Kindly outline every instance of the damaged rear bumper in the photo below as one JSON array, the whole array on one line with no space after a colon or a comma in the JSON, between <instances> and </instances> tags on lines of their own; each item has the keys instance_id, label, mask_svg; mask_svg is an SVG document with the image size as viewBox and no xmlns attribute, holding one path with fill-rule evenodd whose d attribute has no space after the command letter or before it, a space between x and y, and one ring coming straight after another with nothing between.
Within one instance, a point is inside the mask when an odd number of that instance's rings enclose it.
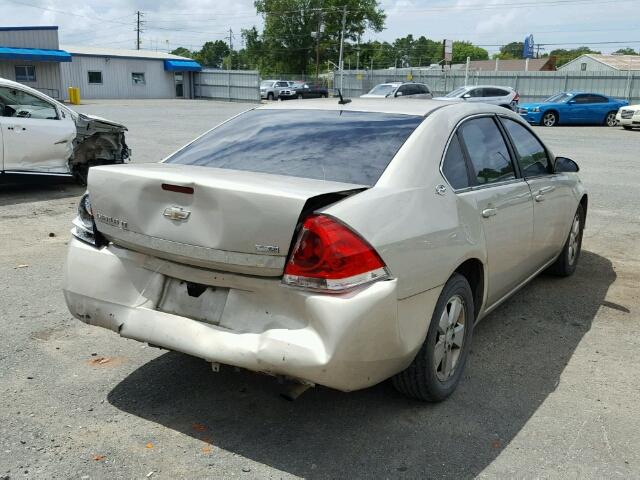
<instances>
[{"instance_id":1,"label":"damaged rear bumper","mask_svg":"<svg viewBox=\"0 0 640 480\"><path fill-rule=\"evenodd\" d=\"M110 329L125 337L186 353L206 360L272 374L285 376L346 391L364 388L380 382L405 368L411 361L422 343L440 289L435 289L400 302L396 298L396 280L380 281L349 293L339 294L322 294L287 287L278 279L229 274L180 265L110 245L99 250L74 238L70 241L65 273L64 292L67 305L74 316L86 323ZM229 289L225 305L217 325L157 310L168 278L174 278Z\"/></svg>"}]
</instances>

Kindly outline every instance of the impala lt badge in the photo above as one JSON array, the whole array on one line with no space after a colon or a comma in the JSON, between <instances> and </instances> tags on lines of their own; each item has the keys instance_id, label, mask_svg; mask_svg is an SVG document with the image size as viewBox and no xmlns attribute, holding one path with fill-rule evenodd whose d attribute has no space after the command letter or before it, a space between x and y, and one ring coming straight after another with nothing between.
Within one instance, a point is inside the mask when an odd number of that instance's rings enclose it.
<instances>
[{"instance_id":1,"label":"impala lt badge","mask_svg":"<svg viewBox=\"0 0 640 480\"><path fill-rule=\"evenodd\" d=\"M185 221L190 217L191 211L186 210L178 206L171 206L173 207L168 207L164 210L163 215L171 220L180 221Z\"/></svg>"}]
</instances>

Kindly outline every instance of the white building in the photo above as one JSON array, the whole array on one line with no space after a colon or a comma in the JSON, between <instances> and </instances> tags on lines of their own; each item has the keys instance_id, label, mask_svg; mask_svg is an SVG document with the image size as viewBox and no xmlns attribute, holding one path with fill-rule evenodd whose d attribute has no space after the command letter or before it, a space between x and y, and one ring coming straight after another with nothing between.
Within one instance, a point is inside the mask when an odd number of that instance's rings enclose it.
<instances>
[{"instance_id":1,"label":"white building","mask_svg":"<svg viewBox=\"0 0 640 480\"><path fill-rule=\"evenodd\" d=\"M60 47L71 54L72 61L61 64L62 84L66 87L71 86L80 88L81 98L96 99L139 98L193 98L193 89L194 83L193 72L201 71L201 66L191 59L161 52L142 50L131 50L95 47L65 46Z\"/></svg>"},{"instance_id":2,"label":"white building","mask_svg":"<svg viewBox=\"0 0 640 480\"><path fill-rule=\"evenodd\" d=\"M557 71L603 71L607 72L614 71L640 71L640 55L613 55L591 54L583 54L575 59L559 67Z\"/></svg>"},{"instance_id":3,"label":"white building","mask_svg":"<svg viewBox=\"0 0 640 480\"><path fill-rule=\"evenodd\" d=\"M63 86L60 73L60 64L72 62L71 55L59 49L58 38L58 26L34 26L32 27L0 27L0 77L19 82L37 89L54 98L64 98Z\"/></svg>"},{"instance_id":4,"label":"white building","mask_svg":"<svg viewBox=\"0 0 640 480\"><path fill-rule=\"evenodd\" d=\"M0 77L20 82L37 89L57 99L68 98L67 87L79 87L81 98L93 99L142 98L193 98L194 84L194 72L201 72L201 66L192 59L155 51L75 46L59 46L57 26L30 26L26 27L0 27Z\"/></svg>"}]
</instances>

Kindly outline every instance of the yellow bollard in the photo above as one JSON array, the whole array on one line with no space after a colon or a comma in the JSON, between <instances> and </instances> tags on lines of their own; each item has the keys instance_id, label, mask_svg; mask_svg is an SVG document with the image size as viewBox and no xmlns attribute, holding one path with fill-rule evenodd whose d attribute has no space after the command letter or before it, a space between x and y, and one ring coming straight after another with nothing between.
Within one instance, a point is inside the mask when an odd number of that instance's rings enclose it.
<instances>
[{"instance_id":1,"label":"yellow bollard","mask_svg":"<svg viewBox=\"0 0 640 480\"><path fill-rule=\"evenodd\" d=\"M69 101L72 104L76 105L80 104L80 92L78 87L68 87L68 91Z\"/></svg>"}]
</instances>

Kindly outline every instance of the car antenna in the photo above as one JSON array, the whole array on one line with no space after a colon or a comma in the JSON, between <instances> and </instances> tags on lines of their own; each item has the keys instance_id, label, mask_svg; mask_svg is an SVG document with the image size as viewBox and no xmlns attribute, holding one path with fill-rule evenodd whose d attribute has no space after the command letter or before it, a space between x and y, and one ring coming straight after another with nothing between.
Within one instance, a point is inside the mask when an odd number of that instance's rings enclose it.
<instances>
[{"instance_id":1,"label":"car antenna","mask_svg":"<svg viewBox=\"0 0 640 480\"><path fill-rule=\"evenodd\" d=\"M344 105L350 103L352 100L348 98L346 99L344 99L340 89L337 89L338 93L340 99L338 103L342 105Z\"/></svg>"}]
</instances>

